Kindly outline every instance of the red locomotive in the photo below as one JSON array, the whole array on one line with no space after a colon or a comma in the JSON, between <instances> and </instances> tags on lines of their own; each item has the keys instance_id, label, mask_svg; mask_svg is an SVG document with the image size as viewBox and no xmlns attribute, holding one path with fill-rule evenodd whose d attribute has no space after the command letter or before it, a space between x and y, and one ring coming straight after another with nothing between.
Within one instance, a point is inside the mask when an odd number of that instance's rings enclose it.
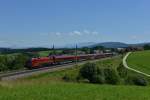
<instances>
[{"instance_id":1,"label":"red locomotive","mask_svg":"<svg viewBox=\"0 0 150 100\"><path fill-rule=\"evenodd\" d=\"M114 54L110 53L105 53L103 54L92 54L82 55L72 56L74 55L68 56L70 55L64 56L65 55L59 56L53 56L45 57L33 58L28 61L27 60L26 67L31 69L35 68L39 68L45 66L56 64L59 64L67 62L71 62L84 60L97 59L101 58L110 57Z\"/></svg>"}]
</instances>

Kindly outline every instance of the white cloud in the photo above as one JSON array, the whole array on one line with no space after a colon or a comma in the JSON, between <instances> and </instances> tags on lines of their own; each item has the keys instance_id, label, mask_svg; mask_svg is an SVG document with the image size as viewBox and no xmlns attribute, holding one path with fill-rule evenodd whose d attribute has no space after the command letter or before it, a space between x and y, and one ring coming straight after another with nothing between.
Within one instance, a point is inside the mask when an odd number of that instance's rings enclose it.
<instances>
[{"instance_id":1,"label":"white cloud","mask_svg":"<svg viewBox=\"0 0 150 100\"><path fill-rule=\"evenodd\" d=\"M62 34L59 32L54 33L58 36L60 36Z\"/></svg>"},{"instance_id":2,"label":"white cloud","mask_svg":"<svg viewBox=\"0 0 150 100\"><path fill-rule=\"evenodd\" d=\"M76 35L82 35L82 33L78 31L74 31L73 34Z\"/></svg>"},{"instance_id":3,"label":"white cloud","mask_svg":"<svg viewBox=\"0 0 150 100\"><path fill-rule=\"evenodd\" d=\"M95 31L93 31L92 34L94 35L98 35L99 33Z\"/></svg>"},{"instance_id":4,"label":"white cloud","mask_svg":"<svg viewBox=\"0 0 150 100\"><path fill-rule=\"evenodd\" d=\"M93 31L85 30L84 29L83 34L88 35L97 35L100 34L96 31Z\"/></svg>"},{"instance_id":5,"label":"white cloud","mask_svg":"<svg viewBox=\"0 0 150 100\"><path fill-rule=\"evenodd\" d=\"M68 33L72 36L73 35L81 36L83 34L79 31L75 31Z\"/></svg>"},{"instance_id":6,"label":"white cloud","mask_svg":"<svg viewBox=\"0 0 150 100\"><path fill-rule=\"evenodd\" d=\"M70 32L70 34L71 36L76 35L81 36L92 35L96 35L100 34L96 31L82 30L84 31L76 31Z\"/></svg>"},{"instance_id":7,"label":"white cloud","mask_svg":"<svg viewBox=\"0 0 150 100\"><path fill-rule=\"evenodd\" d=\"M7 37L4 38L0 37L0 45L3 47L14 47L12 48L19 47L40 46L45 46L45 45L49 46L51 44L59 44L61 45L69 42L72 43L82 42L98 40L99 38L99 36L95 34L100 34L96 31L85 30L87 29L84 30L76 30L68 32L42 32L37 33L38 35L38 39L35 39L31 36L32 37L28 37L26 34L23 38L23 36L13 37L8 39Z\"/></svg>"},{"instance_id":8,"label":"white cloud","mask_svg":"<svg viewBox=\"0 0 150 100\"><path fill-rule=\"evenodd\" d=\"M84 30L83 33L88 34L90 34L90 31L86 30Z\"/></svg>"},{"instance_id":9,"label":"white cloud","mask_svg":"<svg viewBox=\"0 0 150 100\"><path fill-rule=\"evenodd\" d=\"M65 36L69 35L72 36L84 36L91 35L89 36L94 35L92 36L100 34L96 31L92 31L86 30L81 31L75 30L76 31L68 32L64 32L66 33L60 32L51 32L43 33L39 33L40 36L44 37L53 35L58 36Z\"/></svg>"},{"instance_id":10,"label":"white cloud","mask_svg":"<svg viewBox=\"0 0 150 100\"><path fill-rule=\"evenodd\" d=\"M138 39L138 37L134 35L135 36L131 36L132 39Z\"/></svg>"}]
</instances>

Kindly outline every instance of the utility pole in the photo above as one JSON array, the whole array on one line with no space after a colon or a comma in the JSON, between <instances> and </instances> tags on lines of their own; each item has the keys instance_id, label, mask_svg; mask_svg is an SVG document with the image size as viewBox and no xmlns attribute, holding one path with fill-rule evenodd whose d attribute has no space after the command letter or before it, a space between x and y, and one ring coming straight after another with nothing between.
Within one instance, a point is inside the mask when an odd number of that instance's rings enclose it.
<instances>
[{"instance_id":1,"label":"utility pole","mask_svg":"<svg viewBox=\"0 0 150 100\"><path fill-rule=\"evenodd\" d=\"M55 48L53 43L53 55L55 55Z\"/></svg>"},{"instance_id":2,"label":"utility pole","mask_svg":"<svg viewBox=\"0 0 150 100\"><path fill-rule=\"evenodd\" d=\"M56 63L55 58L55 48L53 43L52 51L53 49L52 54L52 55L54 63Z\"/></svg>"},{"instance_id":3,"label":"utility pole","mask_svg":"<svg viewBox=\"0 0 150 100\"><path fill-rule=\"evenodd\" d=\"M77 48L78 50L77 45L76 43L75 54L75 62L77 65Z\"/></svg>"}]
</instances>

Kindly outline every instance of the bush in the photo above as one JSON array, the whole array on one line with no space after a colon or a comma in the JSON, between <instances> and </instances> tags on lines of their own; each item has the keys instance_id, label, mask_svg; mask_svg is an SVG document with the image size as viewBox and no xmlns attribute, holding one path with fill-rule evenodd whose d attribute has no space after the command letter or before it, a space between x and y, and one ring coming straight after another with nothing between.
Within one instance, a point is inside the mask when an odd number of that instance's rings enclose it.
<instances>
[{"instance_id":1,"label":"bush","mask_svg":"<svg viewBox=\"0 0 150 100\"><path fill-rule=\"evenodd\" d=\"M65 81L77 81L77 77L72 74L70 74L67 73L61 78Z\"/></svg>"},{"instance_id":2,"label":"bush","mask_svg":"<svg viewBox=\"0 0 150 100\"><path fill-rule=\"evenodd\" d=\"M72 80L70 79L72 78L68 75L66 73L63 77L63 80L68 81Z\"/></svg>"},{"instance_id":3,"label":"bush","mask_svg":"<svg viewBox=\"0 0 150 100\"><path fill-rule=\"evenodd\" d=\"M97 83L101 84L105 83L105 77L101 75L94 75L92 79L92 83Z\"/></svg>"},{"instance_id":4,"label":"bush","mask_svg":"<svg viewBox=\"0 0 150 100\"><path fill-rule=\"evenodd\" d=\"M8 69L7 68L5 65L6 64L0 63L0 71L4 71Z\"/></svg>"},{"instance_id":5,"label":"bush","mask_svg":"<svg viewBox=\"0 0 150 100\"><path fill-rule=\"evenodd\" d=\"M20 54L16 56L14 60L13 58L13 60L8 62L9 63L11 63L11 65L9 65L9 69L11 70L15 70L23 68L25 65L26 60L27 62L28 57L22 54Z\"/></svg>"},{"instance_id":6,"label":"bush","mask_svg":"<svg viewBox=\"0 0 150 100\"><path fill-rule=\"evenodd\" d=\"M20 54L16 54L18 55L6 55L0 56L0 71L13 70L15 70L20 69L24 67L26 60L27 62L28 57L26 55Z\"/></svg>"},{"instance_id":7,"label":"bush","mask_svg":"<svg viewBox=\"0 0 150 100\"><path fill-rule=\"evenodd\" d=\"M119 76L116 70L109 68L103 68L99 66L94 63L87 63L80 69L80 73L82 77L88 79L90 83L97 83L104 84L102 83L114 84L118 84L119 82Z\"/></svg>"},{"instance_id":8,"label":"bush","mask_svg":"<svg viewBox=\"0 0 150 100\"><path fill-rule=\"evenodd\" d=\"M7 60L6 59L8 58L4 56L0 56L0 71L3 71L8 70L7 64Z\"/></svg>"},{"instance_id":9,"label":"bush","mask_svg":"<svg viewBox=\"0 0 150 100\"><path fill-rule=\"evenodd\" d=\"M108 69L104 69L105 81L107 84L118 84L119 82L119 76L116 70L111 68L106 68Z\"/></svg>"},{"instance_id":10,"label":"bush","mask_svg":"<svg viewBox=\"0 0 150 100\"><path fill-rule=\"evenodd\" d=\"M127 85L128 84L142 86L147 86L148 82L147 81L144 77L140 76L128 76L126 80Z\"/></svg>"},{"instance_id":11,"label":"bush","mask_svg":"<svg viewBox=\"0 0 150 100\"><path fill-rule=\"evenodd\" d=\"M87 79L92 83L94 82L92 81L96 81L92 78L95 78L93 77L101 73L99 68L98 67L95 63L86 63L86 65L85 63L81 69L80 68L80 73L82 77Z\"/></svg>"},{"instance_id":12,"label":"bush","mask_svg":"<svg viewBox=\"0 0 150 100\"><path fill-rule=\"evenodd\" d=\"M118 73L121 78L126 78L128 73L126 68L122 65L122 62L117 69Z\"/></svg>"}]
</instances>

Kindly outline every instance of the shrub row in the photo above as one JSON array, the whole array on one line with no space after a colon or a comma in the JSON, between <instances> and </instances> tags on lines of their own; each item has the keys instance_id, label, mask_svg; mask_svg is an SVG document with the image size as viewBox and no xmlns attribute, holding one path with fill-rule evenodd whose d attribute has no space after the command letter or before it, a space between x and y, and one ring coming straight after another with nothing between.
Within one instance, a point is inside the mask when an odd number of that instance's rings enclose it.
<instances>
[{"instance_id":1,"label":"shrub row","mask_svg":"<svg viewBox=\"0 0 150 100\"><path fill-rule=\"evenodd\" d=\"M119 76L123 79L125 84L130 85L146 86L148 85L148 82L146 78L145 77L133 72L128 72L128 71L122 64L122 63L118 66L117 70L119 74Z\"/></svg>"},{"instance_id":2,"label":"shrub row","mask_svg":"<svg viewBox=\"0 0 150 100\"><path fill-rule=\"evenodd\" d=\"M110 84L118 84L120 80L120 78L116 70L111 68L103 68L94 63L87 63L80 69L80 73L81 77L88 79L90 83L96 83L105 84L103 83Z\"/></svg>"},{"instance_id":3,"label":"shrub row","mask_svg":"<svg viewBox=\"0 0 150 100\"><path fill-rule=\"evenodd\" d=\"M0 71L15 70L20 69L24 67L26 61L27 61L28 58L29 57L23 54L18 54L16 55L6 55L2 56L1 54L0 59Z\"/></svg>"},{"instance_id":4,"label":"shrub row","mask_svg":"<svg viewBox=\"0 0 150 100\"><path fill-rule=\"evenodd\" d=\"M126 84L133 85L143 86L147 86L148 84L147 80L142 76L138 75L134 76L136 75L130 75L130 77L129 75L125 81Z\"/></svg>"},{"instance_id":5,"label":"shrub row","mask_svg":"<svg viewBox=\"0 0 150 100\"><path fill-rule=\"evenodd\" d=\"M83 79L87 79L90 83L107 84L113 84L113 85L121 83L124 84L133 85L144 86L148 85L148 82L144 77L132 72L132 74L128 72L128 70L126 68L125 69L121 63L117 68L118 69L114 69L111 67L107 67L99 66L98 64L92 63L88 63L84 64L82 68L81 68L79 73L81 74L79 76L83 78Z\"/></svg>"}]
</instances>

